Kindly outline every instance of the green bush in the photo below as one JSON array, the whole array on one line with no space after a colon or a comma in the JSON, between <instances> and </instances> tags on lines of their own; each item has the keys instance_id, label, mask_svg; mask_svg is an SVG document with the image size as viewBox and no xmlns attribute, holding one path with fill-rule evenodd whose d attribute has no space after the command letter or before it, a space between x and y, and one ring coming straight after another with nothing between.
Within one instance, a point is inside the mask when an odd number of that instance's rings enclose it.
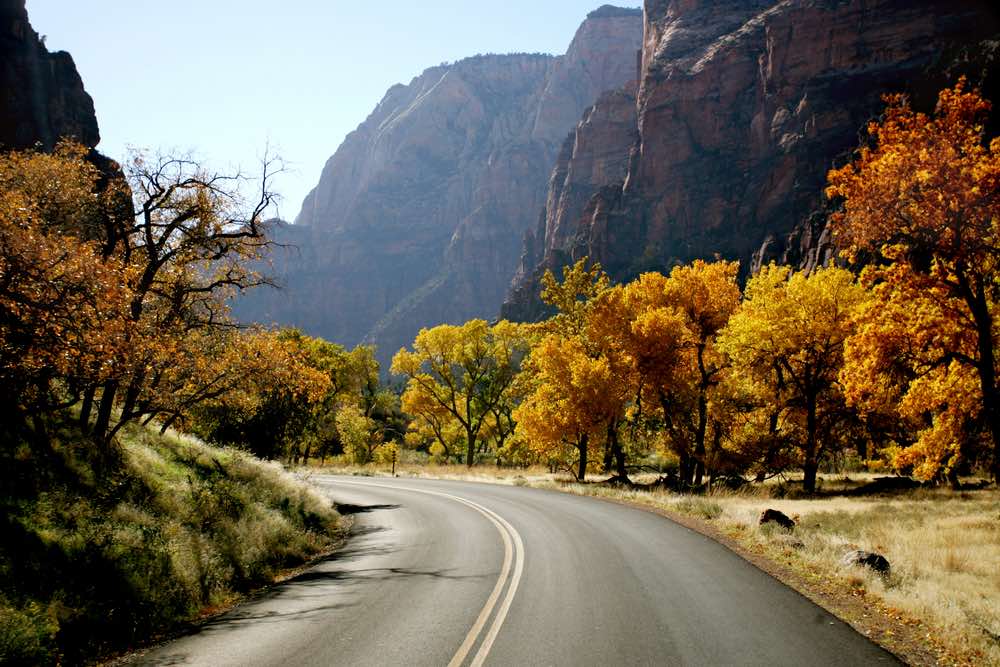
<instances>
[{"instance_id":1,"label":"green bush","mask_svg":"<svg viewBox=\"0 0 1000 667\"><path fill-rule=\"evenodd\" d=\"M9 665L33 665L53 661L57 656L54 649L54 640L58 625L48 611L38 604L33 602L19 608L0 596L0 664Z\"/></svg>"}]
</instances>

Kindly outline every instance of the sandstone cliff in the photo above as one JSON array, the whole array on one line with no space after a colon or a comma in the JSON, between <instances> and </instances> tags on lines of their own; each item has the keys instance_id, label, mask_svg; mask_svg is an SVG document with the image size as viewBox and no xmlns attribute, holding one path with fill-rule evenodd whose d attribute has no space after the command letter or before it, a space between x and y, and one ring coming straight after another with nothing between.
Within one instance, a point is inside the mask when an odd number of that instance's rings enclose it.
<instances>
[{"instance_id":1,"label":"sandstone cliff","mask_svg":"<svg viewBox=\"0 0 1000 667\"><path fill-rule=\"evenodd\" d=\"M479 56L426 70L407 85L393 86L366 121L348 137L327 163L317 186L307 197L294 226L283 233L298 248L274 257L285 290L251 295L237 305L240 319L296 325L308 332L349 345L365 341L377 344L383 363L424 326L495 316L516 268L523 233L534 224L545 201L547 180L564 137L576 124L582 112L604 91L619 87L636 77L643 22L639 11L605 7L588 15L564 56L516 54Z\"/></svg>"},{"instance_id":2,"label":"sandstone cliff","mask_svg":"<svg viewBox=\"0 0 1000 667\"><path fill-rule=\"evenodd\" d=\"M857 145L859 129L881 109L883 93L911 89L952 45L972 42L996 29L996 11L986 2L927 0L646 0L635 141L621 152L630 158L627 174L616 184L594 181L587 204L575 224L545 224L545 239L527 239L523 265L502 312L509 317L530 318L538 316L537 283L541 270L586 255L601 262L616 279L627 279L646 269L666 270L675 263L718 254L750 264L751 256L767 242L757 261L773 258L796 263L819 263L832 252L824 228L821 192L828 169Z\"/></svg>"},{"instance_id":3,"label":"sandstone cliff","mask_svg":"<svg viewBox=\"0 0 1000 667\"><path fill-rule=\"evenodd\" d=\"M70 55L64 52L50 53L29 22L24 0L0 0L0 91L0 149L23 149L39 144L50 150L61 137L72 137L92 148L99 143L99 132L92 99L86 92Z\"/></svg>"}]
</instances>

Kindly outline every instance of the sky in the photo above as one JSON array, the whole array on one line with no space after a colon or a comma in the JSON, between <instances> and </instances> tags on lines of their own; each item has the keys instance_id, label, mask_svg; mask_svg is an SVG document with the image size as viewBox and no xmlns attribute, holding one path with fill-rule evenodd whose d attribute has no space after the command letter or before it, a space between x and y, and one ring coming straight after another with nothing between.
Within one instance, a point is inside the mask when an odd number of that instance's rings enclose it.
<instances>
[{"instance_id":1,"label":"sky","mask_svg":"<svg viewBox=\"0 0 1000 667\"><path fill-rule=\"evenodd\" d=\"M376 2L361 0L169 0L26 0L30 19L50 50L69 50L95 104L102 137L99 150L120 161L131 147L177 153L190 152L214 168L254 170L267 149L281 156L288 169L274 184L283 199L277 214L292 221L308 191L317 183L323 165L344 138L363 121L394 83L407 83L426 68L481 53L538 52L562 54L587 13L604 3L600 0L383 0Z\"/></svg>"}]
</instances>

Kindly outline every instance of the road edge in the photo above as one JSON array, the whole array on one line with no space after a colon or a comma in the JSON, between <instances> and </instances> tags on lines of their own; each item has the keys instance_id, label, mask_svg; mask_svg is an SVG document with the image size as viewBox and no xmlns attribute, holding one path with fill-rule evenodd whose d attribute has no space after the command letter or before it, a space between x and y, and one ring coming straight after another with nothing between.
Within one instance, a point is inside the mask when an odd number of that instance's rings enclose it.
<instances>
[{"instance_id":1,"label":"road edge","mask_svg":"<svg viewBox=\"0 0 1000 667\"><path fill-rule=\"evenodd\" d=\"M726 548L753 566L797 592L850 626L855 630L905 663L917 667L938 667L946 664L928 646L927 637L892 614L889 607L877 600L867 597L859 597L846 593L834 593L811 581L795 570L762 553L751 550L706 521L662 508L623 499L577 494L557 488L545 487L565 494L580 495L652 513L702 535Z\"/></svg>"},{"instance_id":2,"label":"road edge","mask_svg":"<svg viewBox=\"0 0 1000 667\"><path fill-rule=\"evenodd\" d=\"M235 595L221 604L210 607L203 608L196 617L168 630L151 636L129 649L95 657L91 664L101 667L119 667L131 664L154 649L195 632L202 626L219 617L243 605L258 599L270 592L274 588L310 570L339 552L352 537L354 526L353 516L341 515L340 524L336 531L337 541L305 562L294 567L281 570L276 574L272 581L254 589Z\"/></svg>"}]
</instances>

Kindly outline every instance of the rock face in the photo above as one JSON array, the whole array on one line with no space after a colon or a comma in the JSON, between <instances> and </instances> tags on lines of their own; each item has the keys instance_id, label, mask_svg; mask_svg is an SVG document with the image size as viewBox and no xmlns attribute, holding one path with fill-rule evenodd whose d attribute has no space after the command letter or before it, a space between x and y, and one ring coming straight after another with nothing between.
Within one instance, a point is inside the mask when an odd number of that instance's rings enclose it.
<instances>
[{"instance_id":1,"label":"rock face","mask_svg":"<svg viewBox=\"0 0 1000 667\"><path fill-rule=\"evenodd\" d=\"M44 149L51 149L60 138L71 137L92 148L98 144L100 138L92 99L86 92L71 56L64 52L50 53L29 22L24 0L0 0L0 87L3 91L0 101L0 150L25 149L40 143Z\"/></svg>"},{"instance_id":2,"label":"rock face","mask_svg":"<svg viewBox=\"0 0 1000 667\"><path fill-rule=\"evenodd\" d=\"M634 82L621 89L605 93L589 108L573 133L565 140L551 175L544 209L536 227L525 234L520 262L512 283L512 300L519 303L530 303L537 313L542 307L538 294L538 280L545 269L555 270L569 262L573 255L582 250L576 244L583 240L597 207L620 191L628 171L631 149L638 139L636 119L636 86ZM604 197L594 195L604 193Z\"/></svg>"},{"instance_id":3,"label":"rock face","mask_svg":"<svg viewBox=\"0 0 1000 667\"><path fill-rule=\"evenodd\" d=\"M879 114L885 92L909 90L951 45L969 43L995 32L998 12L988 2L925 0L646 0L635 140L623 153L629 156L627 175L616 184L594 182L589 202L575 224L547 225L544 239L529 238L523 254L529 265L520 269L502 313L510 318L531 319L540 315L536 294L541 271L585 255L601 262L613 277L626 280L647 269L667 270L673 264L717 255L741 260L748 269L752 255L767 242L756 261L778 259L797 264L823 263L832 252L822 213L822 188L831 165L857 145L860 127ZM565 238L566 230L575 228L573 240Z\"/></svg>"},{"instance_id":4,"label":"rock face","mask_svg":"<svg viewBox=\"0 0 1000 667\"><path fill-rule=\"evenodd\" d=\"M393 86L366 121L346 139L326 165L317 187L307 196L293 229L285 229L298 250L293 258L275 257L277 271L286 289L243 298L235 310L240 319L296 325L311 333L352 346L363 341L377 343L383 363L402 345L411 343L419 328L477 317L494 318L514 274L525 230L533 225L545 201L547 179L565 135L575 126L582 112L603 92L635 79L642 32L641 11L603 7L584 20L565 56L529 55L480 56L428 69L408 84Z\"/></svg>"}]
</instances>

